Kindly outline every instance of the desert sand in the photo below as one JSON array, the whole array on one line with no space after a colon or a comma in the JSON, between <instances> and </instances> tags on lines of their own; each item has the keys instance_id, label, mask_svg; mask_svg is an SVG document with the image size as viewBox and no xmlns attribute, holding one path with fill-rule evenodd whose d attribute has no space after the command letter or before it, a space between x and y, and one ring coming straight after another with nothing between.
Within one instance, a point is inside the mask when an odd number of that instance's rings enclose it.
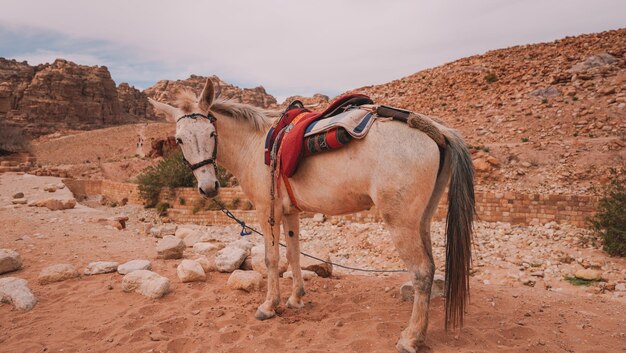
<instances>
[{"instance_id":1,"label":"desert sand","mask_svg":"<svg viewBox=\"0 0 626 353\"><path fill-rule=\"evenodd\" d=\"M139 228L143 221L157 218L151 212L136 206L91 208L79 203L74 209L56 211L23 205L11 205L12 195L21 190L30 201L51 195L42 189L47 184L61 182L56 178L7 173L0 176L0 247L20 252L24 266L18 271L1 275L25 278L38 301L33 310L26 312L16 310L10 305L0 303L0 352L330 352L395 352L395 341L408 320L412 304L402 300L398 288L408 279L406 274L367 276L335 271L332 278L314 278L306 282L305 308L299 310L287 309L283 303L276 318L262 322L254 320L254 312L265 296L265 286L252 293L226 288L227 273L210 272L205 282L181 283L176 275L176 267L181 260L158 260L155 245L157 239L143 234ZM579 288L558 280L549 286L540 281L533 287L495 276L502 268L481 259L480 271L472 277L471 301L463 330L446 332L443 323L443 298L434 298L430 310L430 327L425 346L419 352L618 352L626 348L626 302L623 293L600 290L596 287ZM70 263L81 271L90 261L125 261L144 258L152 261L152 270L171 280L171 291L163 298L151 299L121 290L122 275L115 273L87 276L45 285L38 284L37 277L42 268L56 263ZM604 263L611 281L622 281L626 270L623 260L609 258L596 248L584 251L587 261ZM122 214L130 216L125 230L119 230L92 220ZM282 299L286 301L292 280L280 279ZM225 228L232 242L238 238L236 228ZM72 196L66 188L56 191L54 196ZM386 259L389 248L371 254ZM366 264L381 264L382 260L372 260ZM389 266L398 265L392 257Z\"/></svg>"}]
</instances>

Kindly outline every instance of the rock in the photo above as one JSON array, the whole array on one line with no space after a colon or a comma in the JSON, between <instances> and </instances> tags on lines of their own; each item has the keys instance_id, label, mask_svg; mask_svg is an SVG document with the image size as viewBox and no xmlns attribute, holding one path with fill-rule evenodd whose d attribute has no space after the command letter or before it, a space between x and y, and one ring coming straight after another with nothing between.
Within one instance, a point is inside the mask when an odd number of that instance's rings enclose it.
<instances>
[{"instance_id":1,"label":"rock","mask_svg":"<svg viewBox=\"0 0 626 353\"><path fill-rule=\"evenodd\" d=\"M593 68L613 64L618 60L615 57L607 53L600 53L595 55L590 56L583 61L573 66L569 71L575 73L583 72Z\"/></svg>"},{"instance_id":2,"label":"rock","mask_svg":"<svg viewBox=\"0 0 626 353\"><path fill-rule=\"evenodd\" d=\"M43 285L62 281L73 278L79 277L79 274L75 267L69 264L57 264L44 268L40 273L38 279L38 283Z\"/></svg>"},{"instance_id":3,"label":"rock","mask_svg":"<svg viewBox=\"0 0 626 353\"><path fill-rule=\"evenodd\" d=\"M500 163L496 158L490 155L486 157L486 161L491 165L495 167L499 167Z\"/></svg>"},{"instance_id":4,"label":"rock","mask_svg":"<svg viewBox=\"0 0 626 353\"><path fill-rule=\"evenodd\" d=\"M190 227L179 226L176 230L174 236L178 237L179 238L184 239L191 234L198 232L199 233L196 229Z\"/></svg>"},{"instance_id":5,"label":"rock","mask_svg":"<svg viewBox=\"0 0 626 353\"><path fill-rule=\"evenodd\" d=\"M30 203L29 202L29 206L42 207L46 207L51 210L59 210L70 209L74 208L76 204L76 200L73 198L69 199L65 199L47 198L49 199L37 200Z\"/></svg>"},{"instance_id":6,"label":"rock","mask_svg":"<svg viewBox=\"0 0 626 353\"><path fill-rule=\"evenodd\" d=\"M227 286L232 289L241 290L248 292L259 290L263 279L263 276L259 273L255 271L249 271L235 270L230 276L227 282Z\"/></svg>"},{"instance_id":7,"label":"rock","mask_svg":"<svg viewBox=\"0 0 626 353\"><path fill-rule=\"evenodd\" d=\"M486 161L486 159L481 157L473 160L474 169L479 172L486 172L491 170L491 164Z\"/></svg>"},{"instance_id":8,"label":"rock","mask_svg":"<svg viewBox=\"0 0 626 353\"><path fill-rule=\"evenodd\" d=\"M247 256L245 260L242 263L240 267L240 269L246 271L250 271L254 270L253 266L252 265L252 258L251 256Z\"/></svg>"},{"instance_id":9,"label":"rock","mask_svg":"<svg viewBox=\"0 0 626 353\"><path fill-rule=\"evenodd\" d=\"M55 185L49 184L45 186L44 187L44 191L49 192L56 192L57 188Z\"/></svg>"},{"instance_id":10,"label":"rock","mask_svg":"<svg viewBox=\"0 0 626 353\"><path fill-rule=\"evenodd\" d=\"M625 292L626 290L626 284L624 283L619 283L615 285L615 291L621 292Z\"/></svg>"},{"instance_id":11,"label":"rock","mask_svg":"<svg viewBox=\"0 0 626 353\"><path fill-rule=\"evenodd\" d=\"M205 271L199 262L193 260L189 260L185 259L178 265L177 270L177 274L182 283L200 281L205 281L206 279Z\"/></svg>"},{"instance_id":12,"label":"rock","mask_svg":"<svg viewBox=\"0 0 626 353\"><path fill-rule=\"evenodd\" d=\"M536 96L545 98L556 97L560 96L562 94L561 93L557 88L553 86L549 86L549 87L537 89L528 94L531 96Z\"/></svg>"},{"instance_id":13,"label":"rock","mask_svg":"<svg viewBox=\"0 0 626 353\"><path fill-rule=\"evenodd\" d=\"M592 281L602 280L602 276L600 272L595 270L589 269L583 269L575 272L574 276L577 278Z\"/></svg>"},{"instance_id":14,"label":"rock","mask_svg":"<svg viewBox=\"0 0 626 353\"><path fill-rule=\"evenodd\" d=\"M158 238L162 238L166 236L174 236L177 228L178 227L174 224L163 224L165 225L157 226L153 227L150 231L151 235Z\"/></svg>"},{"instance_id":15,"label":"rock","mask_svg":"<svg viewBox=\"0 0 626 353\"><path fill-rule=\"evenodd\" d=\"M110 226L116 229L121 230L125 228L125 221L118 219L120 217L113 217L109 218L101 218L93 220L97 223Z\"/></svg>"},{"instance_id":16,"label":"rock","mask_svg":"<svg viewBox=\"0 0 626 353\"><path fill-rule=\"evenodd\" d=\"M194 247L192 246L199 242L209 243L213 243L219 249L225 247L211 235L202 231L198 230L190 233L184 238L184 242L187 247Z\"/></svg>"},{"instance_id":17,"label":"rock","mask_svg":"<svg viewBox=\"0 0 626 353\"><path fill-rule=\"evenodd\" d=\"M149 270L136 270L125 275L122 281L122 288L124 292L136 292L150 298L156 299L165 295L169 290L170 283L169 279Z\"/></svg>"},{"instance_id":18,"label":"rock","mask_svg":"<svg viewBox=\"0 0 626 353\"><path fill-rule=\"evenodd\" d=\"M17 309L25 311L31 310L37 302L36 298L28 287L28 282L24 279L13 277L6 277L4 278L0 278L0 302L11 304Z\"/></svg>"},{"instance_id":19,"label":"rock","mask_svg":"<svg viewBox=\"0 0 626 353\"><path fill-rule=\"evenodd\" d=\"M186 247L183 241L179 238L172 236L166 236L158 242L156 249L159 257L165 259L179 259L183 257L183 252Z\"/></svg>"},{"instance_id":20,"label":"rock","mask_svg":"<svg viewBox=\"0 0 626 353\"><path fill-rule=\"evenodd\" d=\"M215 258L215 263L216 267L219 272L232 272L239 268L244 260L248 255L248 251L236 246L231 246L229 245L223 249L218 252Z\"/></svg>"},{"instance_id":21,"label":"rock","mask_svg":"<svg viewBox=\"0 0 626 353\"><path fill-rule=\"evenodd\" d=\"M19 192L15 194L11 197L14 199L20 199L25 197L25 196L23 192Z\"/></svg>"},{"instance_id":22,"label":"rock","mask_svg":"<svg viewBox=\"0 0 626 353\"><path fill-rule=\"evenodd\" d=\"M0 249L0 274L1 274L18 270L22 267L22 260L20 255L16 251L9 249Z\"/></svg>"},{"instance_id":23,"label":"rock","mask_svg":"<svg viewBox=\"0 0 626 353\"><path fill-rule=\"evenodd\" d=\"M150 270L151 268L151 262L148 260L132 260L118 266L116 271L120 274L125 275L138 270Z\"/></svg>"},{"instance_id":24,"label":"rock","mask_svg":"<svg viewBox=\"0 0 626 353\"><path fill-rule=\"evenodd\" d=\"M332 276L333 267L332 264L321 262L317 260L307 257L303 255L300 255L300 264L302 270L307 270L315 272L318 276L324 278L328 278ZM319 255L318 257L326 261L331 261L329 254L324 255Z\"/></svg>"},{"instance_id":25,"label":"rock","mask_svg":"<svg viewBox=\"0 0 626 353\"><path fill-rule=\"evenodd\" d=\"M95 262L90 262L87 266L82 272L86 275L91 275L109 273L116 272L119 264L116 262L99 261Z\"/></svg>"},{"instance_id":26,"label":"rock","mask_svg":"<svg viewBox=\"0 0 626 353\"><path fill-rule=\"evenodd\" d=\"M325 220L325 215L321 213L315 213L313 217L313 221L320 223L323 223Z\"/></svg>"},{"instance_id":27,"label":"rock","mask_svg":"<svg viewBox=\"0 0 626 353\"><path fill-rule=\"evenodd\" d=\"M193 251L200 254L209 254L219 250L218 246L212 243L199 242L193 245Z\"/></svg>"},{"instance_id":28,"label":"rock","mask_svg":"<svg viewBox=\"0 0 626 353\"><path fill-rule=\"evenodd\" d=\"M240 238L240 239L228 245L240 248L248 252L256 245L250 241L246 238Z\"/></svg>"},{"instance_id":29,"label":"rock","mask_svg":"<svg viewBox=\"0 0 626 353\"><path fill-rule=\"evenodd\" d=\"M264 88L260 86L255 88L241 88L227 83L221 80L215 75L210 78L215 82L219 83L220 91L220 97L266 109L277 107L277 102L275 98L267 93ZM194 92L200 92L205 84L207 77L192 75L184 80L178 80L174 81L168 80L163 80L150 87L143 91L147 96L163 102L171 104L175 102L176 94L180 89L190 89Z\"/></svg>"},{"instance_id":30,"label":"rock","mask_svg":"<svg viewBox=\"0 0 626 353\"><path fill-rule=\"evenodd\" d=\"M214 258L210 259L204 256L202 256L193 260L200 264L205 274L209 272L217 271Z\"/></svg>"},{"instance_id":31,"label":"rock","mask_svg":"<svg viewBox=\"0 0 626 353\"><path fill-rule=\"evenodd\" d=\"M265 254L264 245L257 245L252 248L250 257L252 268L253 270L258 272L265 276L267 275L267 269L265 263ZM279 251L279 262L278 269L279 275L287 271L289 264L286 258L286 251L282 246Z\"/></svg>"},{"instance_id":32,"label":"rock","mask_svg":"<svg viewBox=\"0 0 626 353\"><path fill-rule=\"evenodd\" d=\"M315 272L306 270L301 270L302 276L305 281L312 279L310 278L318 277L318 276ZM291 271L287 271L282 274L283 279L284 278L293 278L293 272Z\"/></svg>"},{"instance_id":33,"label":"rock","mask_svg":"<svg viewBox=\"0 0 626 353\"><path fill-rule=\"evenodd\" d=\"M28 203L27 199L23 198L16 198L12 200L12 204L26 204Z\"/></svg>"}]
</instances>

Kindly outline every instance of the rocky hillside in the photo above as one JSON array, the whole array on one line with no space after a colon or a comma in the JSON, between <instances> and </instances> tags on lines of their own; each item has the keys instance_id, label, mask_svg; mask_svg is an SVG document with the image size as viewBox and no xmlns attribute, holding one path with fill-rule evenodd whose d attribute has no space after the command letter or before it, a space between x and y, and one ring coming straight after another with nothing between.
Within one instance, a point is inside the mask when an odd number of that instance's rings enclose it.
<instances>
[{"instance_id":1,"label":"rocky hillside","mask_svg":"<svg viewBox=\"0 0 626 353\"><path fill-rule=\"evenodd\" d=\"M353 91L370 95L377 102L438 116L455 128L460 129L473 149L475 165L479 173L481 187L507 189L533 189L550 192L587 192L592 185L606 180L607 168L626 165L626 28L607 32L565 38L553 42L512 47L462 59L381 85L363 87Z\"/></svg>"},{"instance_id":2,"label":"rocky hillside","mask_svg":"<svg viewBox=\"0 0 626 353\"><path fill-rule=\"evenodd\" d=\"M266 109L276 108L277 102L273 95L268 94L262 86L254 88L241 88L227 83L223 81L216 76L211 76L212 80L219 83L219 93L220 97L233 100ZM207 78L202 76L192 75L184 80L161 80L151 87L144 90L145 94L156 100L173 104L178 91L182 89L188 89L199 94L203 88Z\"/></svg>"},{"instance_id":3,"label":"rocky hillside","mask_svg":"<svg viewBox=\"0 0 626 353\"><path fill-rule=\"evenodd\" d=\"M107 68L103 66L83 66L58 58L54 63L31 66L26 63L0 58L0 119L22 127L31 135L40 135L53 132L63 128L80 129L90 129L119 124L141 121L148 119L154 120L156 117L146 97L141 92L127 84L116 86Z\"/></svg>"}]
</instances>

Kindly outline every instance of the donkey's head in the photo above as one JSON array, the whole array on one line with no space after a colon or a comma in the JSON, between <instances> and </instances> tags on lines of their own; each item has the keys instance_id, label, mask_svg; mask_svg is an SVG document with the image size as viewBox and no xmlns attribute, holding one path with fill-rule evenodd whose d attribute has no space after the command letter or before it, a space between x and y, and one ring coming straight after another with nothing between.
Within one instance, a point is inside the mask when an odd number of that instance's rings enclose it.
<instances>
[{"instance_id":1,"label":"donkey's head","mask_svg":"<svg viewBox=\"0 0 626 353\"><path fill-rule=\"evenodd\" d=\"M216 161L217 153L217 132L214 124L215 119L209 110L215 98L215 88L211 80L208 78L204 88L199 98L190 92L180 92L177 98L178 107L174 107L164 103L149 99L155 109L165 114L168 121L176 123L176 142L181 148L185 159L189 164L198 183L198 190L203 196L210 197L216 196L220 186L217 177Z\"/></svg>"}]
</instances>

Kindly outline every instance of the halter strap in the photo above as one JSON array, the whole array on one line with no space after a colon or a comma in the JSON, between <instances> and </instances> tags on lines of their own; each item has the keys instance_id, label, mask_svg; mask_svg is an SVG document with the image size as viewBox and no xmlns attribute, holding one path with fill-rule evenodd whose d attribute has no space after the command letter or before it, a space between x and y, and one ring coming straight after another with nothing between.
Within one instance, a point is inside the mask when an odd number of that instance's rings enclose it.
<instances>
[{"instance_id":1,"label":"halter strap","mask_svg":"<svg viewBox=\"0 0 626 353\"><path fill-rule=\"evenodd\" d=\"M197 163L192 164L183 156L184 161L190 168L193 171L206 165L212 164L214 168L217 176L217 163L216 165L217 154L218 136L216 130L214 137L214 147L212 155L212 158L203 160ZM217 120L214 116L209 113L206 115L198 113L192 113L184 115L177 119L176 123L177 122L185 118L194 119L202 118L206 119L213 124Z\"/></svg>"}]
</instances>

